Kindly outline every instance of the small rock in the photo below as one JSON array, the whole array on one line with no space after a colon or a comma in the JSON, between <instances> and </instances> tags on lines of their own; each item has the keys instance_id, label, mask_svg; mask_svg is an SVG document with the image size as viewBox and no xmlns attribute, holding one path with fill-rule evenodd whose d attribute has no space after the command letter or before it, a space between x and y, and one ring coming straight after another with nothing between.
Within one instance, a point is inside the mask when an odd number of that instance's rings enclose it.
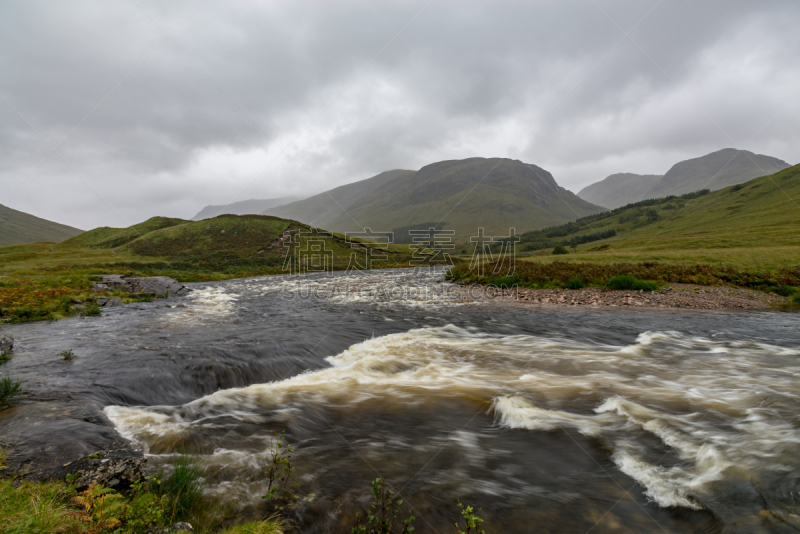
<instances>
[{"instance_id":1,"label":"small rock","mask_svg":"<svg viewBox=\"0 0 800 534\"><path fill-rule=\"evenodd\" d=\"M81 304L74 304L70 307L73 309L80 310L86 309L86 306Z\"/></svg>"},{"instance_id":2,"label":"small rock","mask_svg":"<svg viewBox=\"0 0 800 534\"><path fill-rule=\"evenodd\" d=\"M104 307L116 307L125 306L124 302L120 299L116 297L115 297L113 298L112 298L106 303Z\"/></svg>"},{"instance_id":3,"label":"small rock","mask_svg":"<svg viewBox=\"0 0 800 534\"><path fill-rule=\"evenodd\" d=\"M187 533L196 534L195 529L188 523L184 522L180 522L163 529L155 527L146 532L149 534L164 534L183 533Z\"/></svg>"},{"instance_id":4,"label":"small rock","mask_svg":"<svg viewBox=\"0 0 800 534\"><path fill-rule=\"evenodd\" d=\"M106 297L98 297L96 300L97 305L103 307L101 306L105 306L108 303L110 299Z\"/></svg>"},{"instance_id":5,"label":"small rock","mask_svg":"<svg viewBox=\"0 0 800 534\"><path fill-rule=\"evenodd\" d=\"M14 340L12 336L7 334L2 334L4 335L0 335L0 351L4 351L9 354L13 348Z\"/></svg>"}]
</instances>

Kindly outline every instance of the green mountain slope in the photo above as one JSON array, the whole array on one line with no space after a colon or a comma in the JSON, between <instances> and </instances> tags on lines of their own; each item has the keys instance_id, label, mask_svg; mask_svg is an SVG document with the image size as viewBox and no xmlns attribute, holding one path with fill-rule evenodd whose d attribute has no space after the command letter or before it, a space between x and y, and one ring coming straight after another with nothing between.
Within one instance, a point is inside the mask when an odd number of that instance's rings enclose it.
<instances>
[{"instance_id":1,"label":"green mountain slope","mask_svg":"<svg viewBox=\"0 0 800 534\"><path fill-rule=\"evenodd\" d=\"M121 246L130 242L150 232L164 228L188 223L189 221L176 218L154 217L141 223L124 228L100 227L83 233L64 242L64 244L95 248L113 248Z\"/></svg>"},{"instance_id":2,"label":"green mountain slope","mask_svg":"<svg viewBox=\"0 0 800 534\"><path fill-rule=\"evenodd\" d=\"M592 184L581 190L578 194L580 198L597 205L612 209L647 198L648 193L664 175L641 175L630 173L617 173L609 176L603 180Z\"/></svg>"},{"instance_id":3,"label":"green mountain slope","mask_svg":"<svg viewBox=\"0 0 800 534\"><path fill-rule=\"evenodd\" d=\"M744 183L754 178L769 175L789 167L789 164L779 159L746 151L727 148L703 156L679 162L672 166L666 174L657 179L655 175L614 174L581 190L577 195L585 200L612 209L631 203L654 198L661 198L671 195L681 195L703 189L714 191L733 185Z\"/></svg>"},{"instance_id":4,"label":"green mountain slope","mask_svg":"<svg viewBox=\"0 0 800 534\"><path fill-rule=\"evenodd\" d=\"M796 266L800 262L800 164L779 172L689 199L665 198L645 201L601 214L583 218L558 228L550 228L525 234L521 250L539 248L533 245L549 238L551 247L555 242L568 244L585 236L597 236L614 229L615 236L579 245L576 252L565 256L551 256L548 249L538 253L553 258L586 261L672 261L686 263L721 263L742 267L752 268Z\"/></svg>"},{"instance_id":5,"label":"green mountain slope","mask_svg":"<svg viewBox=\"0 0 800 534\"><path fill-rule=\"evenodd\" d=\"M69 226L57 223L0 205L0 246L17 245L38 242L49 242L58 243L79 234L84 231Z\"/></svg>"},{"instance_id":6,"label":"green mountain slope","mask_svg":"<svg viewBox=\"0 0 800 534\"><path fill-rule=\"evenodd\" d=\"M483 226L486 235L507 235L510 227L523 228L537 228L561 223L604 210L600 207L586 202L557 184L550 173L536 166L515 160L496 158L471 158L465 160L443 161L426 166L416 172L408 171L400 173L349 203L342 209L332 210L325 217L325 226L337 232L357 231L367 226L374 231L390 231L394 228L414 226L427 221L443 222L445 230L456 230L455 243L466 243ZM283 206L285 215L310 223L309 216L289 210L290 206ZM319 202L321 208L332 203L322 195L318 195L300 203ZM355 191L362 182L348 185Z\"/></svg>"},{"instance_id":7,"label":"green mountain slope","mask_svg":"<svg viewBox=\"0 0 800 534\"><path fill-rule=\"evenodd\" d=\"M344 231L335 227L331 223L354 207L362 198L393 179L414 173L414 171L402 170L398 169L384 172L368 179L338 187L302 200L265 210L262 214L296 220L320 228L324 228L336 231Z\"/></svg>"},{"instance_id":8,"label":"green mountain slope","mask_svg":"<svg viewBox=\"0 0 800 534\"><path fill-rule=\"evenodd\" d=\"M255 214L260 214L268 209L300 200L304 197L293 196L285 197L266 199L254 199L235 202L227 205L210 205L206 206L190 219L195 221L212 218L224 214L234 214L238 215Z\"/></svg>"},{"instance_id":9,"label":"green mountain slope","mask_svg":"<svg viewBox=\"0 0 800 534\"><path fill-rule=\"evenodd\" d=\"M747 150L725 149L697 158L686 160L675 164L653 188L648 192L649 198L658 198L670 195L679 195L706 188L715 191L729 186L743 183L755 178L772 174L787 168L789 164L779 159L764 155L758 155Z\"/></svg>"}]
</instances>

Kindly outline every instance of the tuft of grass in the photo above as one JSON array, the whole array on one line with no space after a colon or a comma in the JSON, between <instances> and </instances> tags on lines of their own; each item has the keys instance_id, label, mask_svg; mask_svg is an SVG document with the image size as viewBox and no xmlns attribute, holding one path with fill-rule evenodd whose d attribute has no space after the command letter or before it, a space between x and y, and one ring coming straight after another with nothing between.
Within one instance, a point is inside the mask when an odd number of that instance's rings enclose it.
<instances>
[{"instance_id":1,"label":"tuft of grass","mask_svg":"<svg viewBox=\"0 0 800 534\"><path fill-rule=\"evenodd\" d=\"M13 355L5 350L5 349L1 350L0 351L0 364L4 363L12 359Z\"/></svg>"},{"instance_id":2,"label":"tuft of grass","mask_svg":"<svg viewBox=\"0 0 800 534\"><path fill-rule=\"evenodd\" d=\"M59 354L63 359L67 361L71 361L74 357L74 353L72 349L68 349L68 350L61 351Z\"/></svg>"},{"instance_id":3,"label":"tuft of grass","mask_svg":"<svg viewBox=\"0 0 800 534\"><path fill-rule=\"evenodd\" d=\"M285 527L282 521L269 519L264 521L256 521L230 527L220 532L220 534L283 534Z\"/></svg>"},{"instance_id":4,"label":"tuft of grass","mask_svg":"<svg viewBox=\"0 0 800 534\"><path fill-rule=\"evenodd\" d=\"M606 284L607 287L611 289L622 290L637 290L654 291L658 288L655 284L639 279L631 275L616 275L618 276L611 277Z\"/></svg>"},{"instance_id":5,"label":"tuft of grass","mask_svg":"<svg viewBox=\"0 0 800 534\"><path fill-rule=\"evenodd\" d=\"M185 452L179 455L170 474L161 484L161 490L173 499L176 518L180 519L189 517L202 501L204 486L203 471L196 458Z\"/></svg>"},{"instance_id":6,"label":"tuft of grass","mask_svg":"<svg viewBox=\"0 0 800 534\"><path fill-rule=\"evenodd\" d=\"M22 392L21 383L12 379L8 373L0 381L0 409L8 407L13 403L15 397L19 396Z\"/></svg>"},{"instance_id":7,"label":"tuft of grass","mask_svg":"<svg viewBox=\"0 0 800 534\"><path fill-rule=\"evenodd\" d=\"M569 280L566 284L566 288L574 290L580 289L585 287L585 284L582 279L578 277L574 277Z\"/></svg>"},{"instance_id":8,"label":"tuft of grass","mask_svg":"<svg viewBox=\"0 0 800 534\"><path fill-rule=\"evenodd\" d=\"M511 276L502 276L490 275L488 279L488 284L499 288L503 288L507 289L517 285L519 281L519 277L515 275Z\"/></svg>"}]
</instances>

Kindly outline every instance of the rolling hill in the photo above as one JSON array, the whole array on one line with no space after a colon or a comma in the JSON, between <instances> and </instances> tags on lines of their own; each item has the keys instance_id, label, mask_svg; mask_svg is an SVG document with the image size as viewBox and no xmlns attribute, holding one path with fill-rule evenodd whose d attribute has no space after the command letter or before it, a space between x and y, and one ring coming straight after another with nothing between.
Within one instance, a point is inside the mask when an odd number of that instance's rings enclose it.
<instances>
[{"instance_id":1,"label":"rolling hill","mask_svg":"<svg viewBox=\"0 0 800 534\"><path fill-rule=\"evenodd\" d=\"M679 162L672 166L667 173L657 180L651 175L642 175L643 180L636 179L640 175L624 174L612 175L581 190L577 195L586 200L613 209L629 203L652 198L661 198L671 195L680 195L703 189L714 191L733 185L744 183L754 178L769 175L789 167L789 164L779 159L742 150L727 148L700 157Z\"/></svg>"},{"instance_id":2,"label":"rolling hill","mask_svg":"<svg viewBox=\"0 0 800 534\"><path fill-rule=\"evenodd\" d=\"M390 171L367 180L341 187L305 200L270 210L265 213L296 219L309 224L319 225L338 232L358 231L367 226L374 231L390 231L394 228L413 227L425 222L443 223L444 229L456 231L455 243L465 243L483 226L487 235L507 235L510 227L523 228L539 228L565 222L587 215L602 212L603 208L585 201L558 185L550 173L536 166L515 160L496 158L472 158L464 160L443 161L426 166L418 171Z\"/></svg>"},{"instance_id":3,"label":"rolling hill","mask_svg":"<svg viewBox=\"0 0 800 534\"><path fill-rule=\"evenodd\" d=\"M65 225L57 223L0 205L0 247L38 242L49 242L58 243L83 232L82 230Z\"/></svg>"},{"instance_id":4,"label":"rolling hill","mask_svg":"<svg viewBox=\"0 0 800 534\"><path fill-rule=\"evenodd\" d=\"M219 215L228 214L242 215L253 214L260 214L266 210L271 208L299 200L304 197L292 196L268 199L254 199L236 202L226 205L207 205L190 220L196 221L215 217Z\"/></svg>"},{"instance_id":5,"label":"rolling hill","mask_svg":"<svg viewBox=\"0 0 800 534\"><path fill-rule=\"evenodd\" d=\"M775 173L712 192L642 201L604 213L583 218L564 225L523 234L522 250L543 249L531 258L550 262L554 259L573 261L654 261L722 264L753 269L798 266L800 260L800 164ZM577 251L565 256L552 256L544 245L552 245L578 243ZM607 235L612 229L615 235L603 239L584 241L584 237Z\"/></svg>"}]
</instances>

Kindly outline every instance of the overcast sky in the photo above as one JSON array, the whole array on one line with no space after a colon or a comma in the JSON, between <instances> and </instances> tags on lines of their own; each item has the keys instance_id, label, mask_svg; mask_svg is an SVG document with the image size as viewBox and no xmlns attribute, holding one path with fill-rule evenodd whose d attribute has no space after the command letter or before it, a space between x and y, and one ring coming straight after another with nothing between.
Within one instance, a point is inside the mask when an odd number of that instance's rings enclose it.
<instances>
[{"instance_id":1,"label":"overcast sky","mask_svg":"<svg viewBox=\"0 0 800 534\"><path fill-rule=\"evenodd\" d=\"M385 2L164 2L160 1L36 2L0 2L0 204L84 229L103 225L127 226L157 215L189 218L207 204L315 193L395 168L416 169L436 161L474 157L511 157L549 169L560 184L574 192L615 172L664 174L673 163L730 146L778 157L792 164L800 162L800 1L629 1L471 2L436 0Z\"/></svg>"}]
</instances>

